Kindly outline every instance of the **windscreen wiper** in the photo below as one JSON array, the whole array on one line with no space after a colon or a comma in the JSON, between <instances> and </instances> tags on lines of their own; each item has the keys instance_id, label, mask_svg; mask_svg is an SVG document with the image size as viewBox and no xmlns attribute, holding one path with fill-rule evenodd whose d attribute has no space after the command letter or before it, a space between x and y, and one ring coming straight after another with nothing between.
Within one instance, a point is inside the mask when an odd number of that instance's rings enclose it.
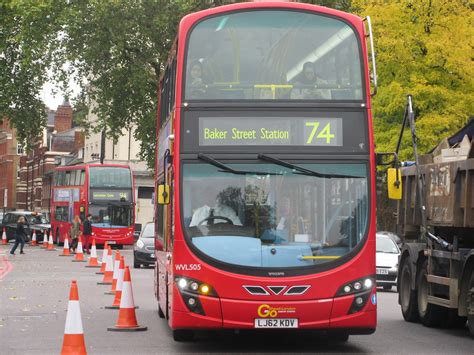
<instances>
[{"instance_id":1,"label":"windscreen wiper","mask_svg":"<svg viewBox=\"0 0 474 355\"><path fill-rule=\"evenodd\" d=\"M362 178L363 176L346 175L336 174L331 174L321 173L295 165L279 159L262 154L258 154L258 159L270 162L290 169L296 170L300 173L295 174L299 174L324 178Z\"/></svg>"},{"instance_id":2,"label":"windscreen wiper","mask_svg":"<svg viewBox=\"0 0 474 355\"><path fill-rule=\"evenodd\" d=\"M236 170L218 161L207 155L200 153L199 152L198 157L199 159L204 161L208 163L221 169L220 172L226 172L238 175L258 175L262 176L271 175L283 175L280 173L261 172L255 171L246 171Z\"/></svg>"}]
</instances>

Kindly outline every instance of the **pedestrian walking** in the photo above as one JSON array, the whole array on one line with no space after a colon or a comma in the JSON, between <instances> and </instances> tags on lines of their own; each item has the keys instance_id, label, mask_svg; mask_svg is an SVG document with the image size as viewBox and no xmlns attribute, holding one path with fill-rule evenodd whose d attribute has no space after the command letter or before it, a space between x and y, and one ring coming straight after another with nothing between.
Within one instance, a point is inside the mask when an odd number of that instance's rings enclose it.
<instances>
[{"instance_id":1,"label":"pedestrian walking","mask_svg":"<svg viewBox=\"0 0 474 355\"><path fill-rule=\"evenodd\" d=\"M25 254L23 250L27 237L24 225L26 221L24 216L20 216L17 222L17 225L15 233L15 242L10 252L11 255L15 255L15 251L17 248L19 244L20 246L20 254Z\"/></svg>"},{"instance_id":2,"label":"pedestrian walking","mask_svg":"<svg viewBox=\"0 0 474 355\"><path fill-rule=\"evenodd\" d=\"M81 223L80 216L76 215L70 229L70 234L72 241L71 240L70 252L71 250L75 253L78 244L78 240L80 233L81 235L80 225L81 227Z\"/></svg>"},{"instance_id":3,"label":"pedestrian walking","mask_svg":"<svg viewBox=\"0 0 474 355\"><path fill-rule=\"evenodd\" d=\"M86 219L83 224L83 245L84 251L88 254L90 254L89 246L92 233L92 227L91 222L92 216L91 214L87 214Z\"/></svg>"}]
</instances>

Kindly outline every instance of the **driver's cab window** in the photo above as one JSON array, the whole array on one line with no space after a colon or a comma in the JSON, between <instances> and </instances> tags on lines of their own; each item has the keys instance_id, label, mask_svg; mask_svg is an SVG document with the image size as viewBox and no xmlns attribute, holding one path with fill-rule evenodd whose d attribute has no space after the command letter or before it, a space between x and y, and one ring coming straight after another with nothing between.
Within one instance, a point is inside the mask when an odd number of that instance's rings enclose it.
<instances>
[{"instance_id":1,"label":"driver's cab window","mask_svg":"<svg viewBox=\"0 0 474 355\"><path fill-rule=\"evenodd\" d=\"M272 164L239 164L227 164L231 171L223 170L210 164L183 164L183 218L187 240L198 249L215 259L234 264L253 266L284 266L313 265L334 260L350 252L361 242L366 231L368 215L367 192L367 172L365 164L300 164L308 170L304 172Z\"/></svg>"}]
</instances>

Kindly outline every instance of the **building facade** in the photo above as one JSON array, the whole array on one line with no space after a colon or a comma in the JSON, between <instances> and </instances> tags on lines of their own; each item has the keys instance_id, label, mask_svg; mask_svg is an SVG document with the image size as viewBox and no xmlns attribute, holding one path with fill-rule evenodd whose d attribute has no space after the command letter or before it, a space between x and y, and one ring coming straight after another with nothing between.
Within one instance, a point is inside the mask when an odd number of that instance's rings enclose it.
<instances>
[{"instance_id":1,"label":"building facade","mask_svg":"<svg viewBox=\"0 0 474 355\"><path fill-rule=\"evenodd\" d=\"M19 180L17 186L17 209L47 212L50 208L50 189L52 178L52 172L56 166L60 164L62 160L67 157L74 157L82 153L84 142L84 137L82 129L73 126L73 112L69 102L65 101L62 105L58 106L57 111L49 111L47 125L42 134L37 140L28 154L21 157L20 161Z\"/></svg>"},{"instance_id":2,"label":"building facade","mask_svg":"<svg viewBox=\"0 0 474 355\"><path fill-rule=\"evenodd\" d=\"M17 183L19 179L18 173L19 171L20 158L23 153L23 147L17 140L15 130L10 125L8 118L4 118L2 123L0 123L0 209L16 209L16 193Z\"/></svg>"}]
</instances>

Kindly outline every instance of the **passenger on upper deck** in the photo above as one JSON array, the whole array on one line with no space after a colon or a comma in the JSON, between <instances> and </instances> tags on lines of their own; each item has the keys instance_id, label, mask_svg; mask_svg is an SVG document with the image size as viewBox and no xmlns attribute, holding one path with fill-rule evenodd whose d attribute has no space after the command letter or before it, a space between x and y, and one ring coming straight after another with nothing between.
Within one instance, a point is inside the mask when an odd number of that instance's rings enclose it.
<instances>
[{"instance_id":1,"label":"passenger on upper deck","mask_svg":"<svg viewBox=\"0 0 474 355\"><path fill-rule=\"evenodd\" d=\"M192 61L189 67L188 80L187 78L188 84L188 88L191 92L190 93L190 98L194 99L198 99L203 97L206 93L205 86L203 79L203 70L202 63L198 60L194 60L196 61Z\"/></svg>"},{"instance_id":2,"label":"passenger on upper deck","mask_svg":"<svg viewBox=\"0 0 474 355\"><path fill-rule=\"evenodd\" d=\"M309 100L326 99L330 99L331 97L329 90L323 89L318 88L318 85L327 84L327 81L317 76L315 68L314 63L310 62L305 62L303 66L303 70L296 78L295 84L291 94L291 99Z\"/></svg>"}]
</instances>

